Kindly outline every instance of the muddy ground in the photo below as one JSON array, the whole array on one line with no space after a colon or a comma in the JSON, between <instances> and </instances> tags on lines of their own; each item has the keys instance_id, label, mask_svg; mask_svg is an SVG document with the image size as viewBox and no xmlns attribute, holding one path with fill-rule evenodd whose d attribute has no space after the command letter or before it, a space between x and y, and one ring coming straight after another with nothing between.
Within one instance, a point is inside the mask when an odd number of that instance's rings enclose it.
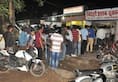
<instances>
[{"instance_id":1,"label":"muddy ground","mask_svg":"<svg viewBox=\"0 0 118 82\"><path fill-rule=\"evenodd\" d=\"M64 73L62 70L62 74L60 70L59 73L59 74L53 70L52 70L49 68L48 68L45 74L41 77L36 77L32 76L29 72L13 71L9 71L8 73L0 73L0 82L69 82L67 81L71 79L70 78L66 78L63 76L61 76L65 74ZM66 70L70 71L71 72L76 68L78 67L82 69L82 68L85 69L85 68L87 69L95 67L95 65L97 69L99 67L98 64L96 65L97 61L95 59L93 55L86 55L78 58L77 57L75 58L67 58L63 61L61 63L60 68ZM86 61L84 60L90 60L90 62ZM74 64L73 62L74 60ZM66 74L65 76L67 76ZM93 64L93 67L92 66Z\"/></svg>"},{"instance_id":2,"label":"muddy ground","mask_svg":"<svg viewBox=\"0 0 118 82\"><path fill-rule=\"evenodd\" d=\"M48 70L46 74L45 74L41 77L40 78L32 76L29 72L25 72L15 71L11 71L8 73L0 74L0 82L68 82L66 81L68 80L64 79L58 75L53 71L52 70Z\"/></svg>"}]
</instances>

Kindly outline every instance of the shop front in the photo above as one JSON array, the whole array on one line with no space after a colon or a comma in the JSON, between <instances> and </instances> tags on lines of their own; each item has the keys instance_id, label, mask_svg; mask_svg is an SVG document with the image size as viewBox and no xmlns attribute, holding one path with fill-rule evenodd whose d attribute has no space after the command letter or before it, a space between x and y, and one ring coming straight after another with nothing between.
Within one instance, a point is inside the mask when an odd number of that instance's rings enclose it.
<instances>
[{"instance_id":1,"label":"shop front","mask_svg":"<svg viewBox=\"0 0 118 82\"><path fill-rule=\"evenodd\" d=\"M85 21L84 8L83 6L77 6L73 7L65 8L63 11L64 20L63 20L66 24L68 26L74 25L83 26L85 25Z\"/></svg>"},{"instance_id":2,"label":"shop front","mask_svg":"<svg viewBox=\"0 0 118 82\"><path fill-rule=\"evenodd\" d=\"M86 21L89 21L93 23L91 24L97 27L101 26L105 26L111 28L113 28L115 32L114 31L115 35L115 41L118 40L118 35L117 37L118 33L118 8L106 8L108 9L103 9L89 10L85 11L85 17Z\"/></svg>"}]
</instances>

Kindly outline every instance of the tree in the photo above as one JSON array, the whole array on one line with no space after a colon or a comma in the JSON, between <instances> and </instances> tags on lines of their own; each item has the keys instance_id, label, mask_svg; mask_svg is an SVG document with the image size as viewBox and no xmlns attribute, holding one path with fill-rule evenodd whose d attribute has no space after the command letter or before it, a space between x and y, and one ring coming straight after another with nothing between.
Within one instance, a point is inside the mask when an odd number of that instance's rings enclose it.
<instances>
[{"instance_id":1,"label":"tree","mask_svg":"<svg viewBox=\"0 0 118 82\"><path fill-rule=\"evenodd\" d=\"M25 6L24 1L25 0L0 0L0 16L4 17L2 18L7 17L8 18L10 23L13 24L15 23L15 12L21 12ZM44 5L44 2L47 0L36 0L34 1L38 2L39 6L40 7Z\"/></svg>"},{"instance_id":2,"label":"tree","mask_svg":"<svg viewBox=\"0 0 118 82\"><path fill-rule=\"evenodd\" d=\"M2 19L4 19L4 17L7 17L8 18L10 23L13 24L15 23L15 11L18 12L22 11L25 6L24 1L22 0L0 0L0 15ZM2 21L3 21L3 20L2 20Z\"/></svg>"},{"instance_id":3,"label":"tree","mask_svg":"<svg viewBox=\"0 0 118 82\"><path fill-rule=\"evenodd\" d=\"M38 3L39 8L40 7L44 6L44 2L47 0L36 0Z\"/></svg>"},{"instance_id":4,"label":"tree","mask_svg":"<svg viewBox=\"0 0 118 82\"><path fill-rule=\"evenodd\" d=\"M1 22L0 26L0 30L4 30L3 29L5 25L5 17L8 18L8 4L7 0L0 0L0 17L1 21L0 24Z\"/></svg>"},{"instance_id":5,"label":"tree","mask_svg":"<svg viewBox=\"0 0 118 82\"><path fill-rule=\"evenodd\" d=\"M9 19L10 23L14 25L15 23L15 9L17 13L18 12L22 11L22 9L23 9L25 5L24 6L24 1L22 0L9 0Z\"/></svg>"},{"instance_id":6,"label":"tree","mask_svg":"<svg viewBox=\"0 0 118 82\"><path fill-rule=\"evenodd\" d=\"M0 4L0 16L8 16L8 4L7 0L5 0L1 2L0 0L1 3Z\"/></svg>"}]
</instances>

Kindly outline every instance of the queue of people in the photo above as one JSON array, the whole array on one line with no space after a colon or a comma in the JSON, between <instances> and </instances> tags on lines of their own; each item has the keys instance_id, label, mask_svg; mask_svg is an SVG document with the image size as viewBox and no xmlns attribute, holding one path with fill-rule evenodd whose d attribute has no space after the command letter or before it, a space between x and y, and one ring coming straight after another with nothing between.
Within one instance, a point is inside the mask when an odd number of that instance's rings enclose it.
<instances>
[{"instance_id":1,"label":"queue of people","mask_svg":"<svg viewBox=\"0 0 118 82\"><path fill-rule=\"evenodd\" d=\"M54 69L58 68L59 64L60 61L65 59L65 57L72 56L79 56L84 55L85 52L92 52L94 51L94 47L96 38L97 35L97 39L98 45L100 41L98 40L104 39L99 37L104 35L102 34L101 36L100 28L96 33L95 29L91 26L85 25L85 27L75 26L75 25L70 27L68 26L63 25L62 27L54 26L54 28L50 28L49 26L41 25L40 27L39 25L35 31L33 28L27 28L25 27L21 29L23 30L19 33L18 38L18 46L21 48L27 48L36 47L38 51L38 58L43 59L44 59L45 56L45 59L51 68ZM3 35L0 35L0 41L1 41L1 37L5 38L3 40L2 46L3 44L3 47L0 47L2 49L7 49L9 51L13 51L14 49L15 41L14 37L16 36L13 34L14 28L14 26L10 25L7 27L7 31ZM46 30L45 28L46 26Z\"/></svg>"}]
</instances>

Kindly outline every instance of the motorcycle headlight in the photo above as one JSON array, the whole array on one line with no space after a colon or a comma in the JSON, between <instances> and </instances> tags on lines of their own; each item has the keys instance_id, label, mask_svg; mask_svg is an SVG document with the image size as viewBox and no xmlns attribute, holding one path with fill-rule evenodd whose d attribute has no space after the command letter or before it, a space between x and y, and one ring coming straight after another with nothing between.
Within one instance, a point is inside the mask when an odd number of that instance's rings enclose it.
<instances>
[{"instance_id":1,"label":"motorcycle headlight","mask_svg":"<svg viewBox=\"0 0 118 82\"><path fill-rule=\"evenodd\" d=\"M114 71L118 71L118 65L113 65L113 69Z\"/></svg>"}]
</instances>

